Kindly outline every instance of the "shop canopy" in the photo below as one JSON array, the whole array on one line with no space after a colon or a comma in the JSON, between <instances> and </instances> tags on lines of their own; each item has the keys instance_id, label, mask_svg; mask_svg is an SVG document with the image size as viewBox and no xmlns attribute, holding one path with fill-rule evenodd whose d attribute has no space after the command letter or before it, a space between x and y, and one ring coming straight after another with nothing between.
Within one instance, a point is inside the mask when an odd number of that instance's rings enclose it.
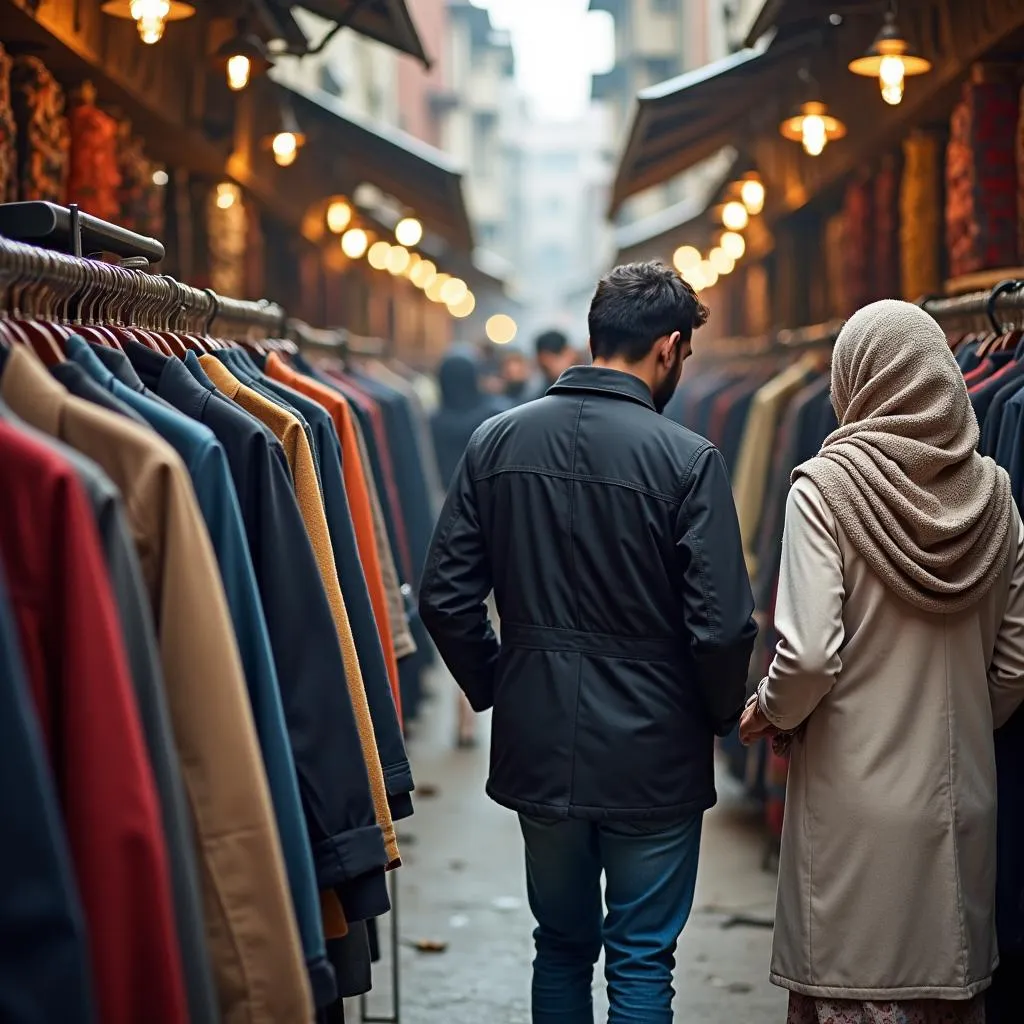
<instances>
[{"instance_id":1,"label":"shop canopy","mask_svg":"<svg viewBox=\"0 0 1024 1024\"><path fill-rule=\"evenodd\" d=\"M632 126L612 190L611 213L615 213L628 197L686 170L729 145L736 145L744 125L749 123L751 111L765 95L773 95L794 77L794 62L811 40L806 33L784 37L764 38L754 45L713 63L640 92Z\"/></svg>"},{"instance_id":2,"label":"shop canopy","mask_svg":"<svg viewBox=\"0 0 1024 1024\"><path fill-rule=\"evenodd\" d=\"M341 27L345 27L415 58L428 68L430 64L405 0L302 0L297 5L288 0L267 0L269 6L275 9L290 52L302 54L308 45L304 35L289 13L292 8L298 6Z\"/></svg>"},{"instance_id":3,"label":"shop canopy","mask_svg":"<svg viewBox=\"0 0 1024 1024\"><path fill-rule=\"evenodd\" d=\"M359 185L368 184L391 196L421 220L427 232L438 236L457 251L471 252L473 247L472 231L463 195L461 172L446 154L404 132L365 121L344 108L336 98L324 92L278 82L274 85L293 109L300 129L308 138L304 157L318 164L318 180L330 183L332 191L352 196Z\"/></svg>"}]
</instances>

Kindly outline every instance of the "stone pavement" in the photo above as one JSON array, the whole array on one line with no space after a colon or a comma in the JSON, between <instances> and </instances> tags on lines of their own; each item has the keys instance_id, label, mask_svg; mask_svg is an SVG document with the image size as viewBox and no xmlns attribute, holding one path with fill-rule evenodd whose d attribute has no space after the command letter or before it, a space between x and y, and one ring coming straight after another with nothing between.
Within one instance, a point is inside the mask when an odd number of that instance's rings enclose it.
<instances>
[{"instance_id":1,"label":"stone pavement","mask_svg":"<svg viewBox=\"0 0 1024 1024\"><path fill-rule=\"evenodd\" d=\"M454 682L440 673L432 683L436 698L427 706L410 747L419 794L415 818L401 824L404 867L398 872L402 984L402 1024L528 1024L532 920L525 902L521 841L515 815L491 803L483 792L487 764L486 741L475 751L454 751ZM680 942L676 977L678 1021L692 1024L783 1024L786 997L767 982L771 931L733 918L770 921L774 908L774 877L762 870L762 829L734 785L721 779L719 804L705 819L697 893L693 914ZM388 1013L390 992L387 963L376 966L368 1013L382 1017ZM604 1021L606 1010L600 966L596 975L596 1020ZM424 940L447 943L445 952L417 952L413 944ZM355 1005L346 1014L349 1021L361 1020ZM487 725L481 721L481 740Z\"/></svg>"}]
</instances>

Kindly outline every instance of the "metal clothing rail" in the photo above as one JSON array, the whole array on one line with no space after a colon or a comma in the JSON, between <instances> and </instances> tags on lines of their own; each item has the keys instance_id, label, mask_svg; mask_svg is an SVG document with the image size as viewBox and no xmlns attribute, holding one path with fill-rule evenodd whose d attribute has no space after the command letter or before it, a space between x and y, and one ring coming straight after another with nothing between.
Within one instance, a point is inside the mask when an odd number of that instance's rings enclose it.
<instances>
[{"instance_id":1,"label":"metal clothing rail","mask_svg":"<svg viewBox=\"0 0 1024 1024\"><path fill-rule=\"evenodd\" d=\"M296 319L290 319L287 325L287 337L302 346L333 353L343 357L347 355L361 356L372 358L386 355L387 345L383 339L358 335L344 328L315 328L303 321Z\"/></svg>"},{"instance_id":2,"label":"metal clothing rail","mask_svg":"<svg viewBox=\"0 0 1024 1024\"><path fill-rule=\"evenodd\" d=\"M1007 326L1020 325L1024 317L1024 280L1008 279L997 284L994 288L951 297L930 296L920 300L920 305L938 321L977 319L986 319L993 330L999 333Z\"/></svg>"}]
</instances>

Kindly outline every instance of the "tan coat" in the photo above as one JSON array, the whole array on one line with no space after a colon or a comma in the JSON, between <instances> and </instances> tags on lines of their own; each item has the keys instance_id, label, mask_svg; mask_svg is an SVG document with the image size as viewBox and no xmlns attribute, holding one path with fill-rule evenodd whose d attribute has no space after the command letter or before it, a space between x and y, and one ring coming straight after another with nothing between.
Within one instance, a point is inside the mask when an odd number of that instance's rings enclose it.
<instances>
[{"instance_id":1,"label":"tan coat","mask_svg":"<svg viewBox=\"0 0 1024 1024\"><path fill-rule=\"evenodd\" d=\"M996 801L993 729L1004 723L1024 696L1024 528L1015 512L1012 536L995 585L977 605L955 616L923 612L897 599L871 571L838 526L815 485L806 477L796 480L789 500L777 607L778 653L758 692L762 710L777 727L789 731L806 721L806 732L794 742L787 791L771 978L774 983L804 995L858 1000L967 999L988 987L997 959L994 918Z\"/></svg>"},{"instance_id":2,"label":"tan coat","mask_svg":"<svg viewBox=\"0 0 1024 1024\"><path fill-rule=\"evenodd\" d=\"M70 395L28 351L15 346L9 354L0 386L3 399L22 419L97 461L121 490L153 607L175 740L195 829L203 888L206 934L224 1024L302 1024L313 1020L314 1009L269 793L238 652L215 557L185 466L164 440L121 417Z\"/></svg>"}]
</instances>

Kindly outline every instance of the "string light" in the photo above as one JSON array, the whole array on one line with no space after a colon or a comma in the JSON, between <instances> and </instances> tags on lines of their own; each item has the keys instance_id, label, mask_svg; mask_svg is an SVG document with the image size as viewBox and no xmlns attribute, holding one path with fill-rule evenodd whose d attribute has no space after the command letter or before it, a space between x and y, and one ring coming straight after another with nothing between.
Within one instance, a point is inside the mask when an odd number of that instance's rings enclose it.
<instances>
[{"instance_id":1,"label":"string light","mask_svg":"<svg viewBox=\"0 0 1024 1024\"><path fill-rule=\"evenodd\" d=\"M411 261L410 254L407 249L400 245L391 247L387 263L387 269L394 276L398 276L404 273L408 267Z\"/></svg>"},{"instance_id":2,"label":"string light","mask_svg":"<svg viewBox=\"0 0 1024 1024\"><path fill-rule=\"evenodd\" d=\"M745 177L741 185L740 193L741 199L748 213L752 216L758 215L763 211L766 195L765 187L755 172Z\"/></svg>"},{"instance_id":3,"label":"string light","mask_svg":"<svg viewBox=\"0 0 1024 1024\"><path fill-rule=\"evenodd\" d=\"M733 200L726 203L722 209L722 223L728 230L739 231L748 226L749 216L746 206L741 202Z\"/></svg>"},{"instance_id":4,"label":"string light","mask_svg":"<svg viewBox=\"0 0 1024 1024\"><path fill-rule=\"evenodd\" d=\"M223 182L217 185L216 194L216 206L222 210L228 210L240 200L241 196L239 187L229 182Z\"/></svg>"},{"instance_id":5,"label":"string light","mask_svg":"<svg viewBox=\"0 0 1024 1024\"><path fill-rule=\"evenodd\" d=\"M414 217L406 217L399 221L395 228L395 238L402 246L411 247L418 245L423 236L423 228L421 222Z\"/></svg>"},{"instance_id":6,"label":"string light","mask_svg":"<svg viewBox=\"0 0 1024 1024\"><path fill-rule=\"evenodd\" d=\"M716 247L709 253L708 262L714 270L719 276L724 276L729 274L735 269L735 260L730 256L720 247Z\"/></svg>"},{"instance_id":7,"label":"string light","mask_svg":"<svg viewBox=\"0 0 1024 1024\"><path fill-rule=\"evenodd\" d=\"M410 274L410 279L415 286L425 291L433 283L437 272L435 264L429 260L424 260L413 268Z\"/></svg>"},{"instance_id":8,"label":"string light","mask_svg":"<svg viewBox=\"0 0 1024 1024\"><path fill-rule=\"evenodd\" d=\"M391 249L389 243L383 240L379 240L371 245L367 253L367 261L372 268L379 270L383 270L387 268Z\"/></svg>"},{"instance_id":9,"label":"string light","mask_svg":"<svg viewBox=\"0 0 1024 1024\"><path fill-rule=\"evenodd\" d=\"M350 224L352 217L352 209L348 202L341 200L335 200L328 205L326 216L327 227L332 233L340 235Z\"/></svg>"},{"instance_id":10,"label":"string light","mask_svg":"<svg viewBox=\"0 0 1024 1024\"><path fill-rule=\"evenodd\" d=\"M468 292L468 288L465 282L457 277L453 277L446 281L441 291L441 300L450 306L458 304L465 296Z\"/></svg>"},{"instance_id":11,"label":"string light","mask_svg":"<svg viewBox=\"0 0 1024 1024\"><path fill-rule=\"evenodd\" d=\"M517 325L514 319L506 314L495 314L488 319L485 325L485 333L489 340L495 344L502 345L510 343L515 337L517 333Z\"/></svg>"},{"instance_id":12,"label":"string light","mask_svg":"<svg viewBox=\"0 0 1024 1024\"><path fill-rule=\"evenodd\" d=\"M703 288L711 288L718 282L719 274L709 260L703 260L699 266L700 273L703 283Z\"/></svg>"},{"instance_id":13,"label":"string light","mask_svg":"<svg viewBox=\"0 0 1024 1024\"><path fill-rule=\"evenodd\" d=\"M673 255L673 264L676 270L682 275L700 263L701 257L700 252L692 246L685 245L676 249Z\"/></svg>"},{"instance_id":14,"label":"string light","mask_svg":"<svg viewBox=\"0 0 1024 1024\"><path fill-rule=\"evenodd\" d=\"M342 250L347 257L354 260L359 259L366 253L369 244L369 240L366 232L359 228L351 228L343 234L340 242Z\"/></svg>"},{"instance_id":15,"label":"string light","mask_svg":"<svg viewBox=\"0 0 1024 1024\"><path fill-rule=\"evenodd\" d=\"M445 285L450 279L450 275L443 273L438 273L425 289L428 299L434 302L440 303L443 301L442 294Z\"/></svg>"},{"instance_id":16,"label":"string light","mask_svg":"<svg viewBox=\"0 0 1024 1024\"><path fill-rule=\"evenodd\" d=\"M739 260L744 254L746 250L746 243L744 238L741 234L731 231L727 231L722 234L719 244L721 249L735 261Z\"/></svg>"},{"instance_id":17,"label":"string light","mask_svg":"<svg viewBox=\"0 0 1024 1024\"><path fill-rule=\"evenodd\" d=\"M475 309L476 305L475 297L471 291L467 292L460 302L453 304L449 304L449 311L452 316L459 319L463 319L471 315Z\"/></svg>"},{"instance_id":18,"label":"string light","mask_svg":"<svg viewBox=\"0 0 1024 1024\"><path fill-rule=\"evenodd\" d=\"M275 134L272 143L272 149L275 161L279 166L286 167L292 165L297 157L299 146L298 138L293 132L285 131Z\"/></svg>"}]
</instances>

